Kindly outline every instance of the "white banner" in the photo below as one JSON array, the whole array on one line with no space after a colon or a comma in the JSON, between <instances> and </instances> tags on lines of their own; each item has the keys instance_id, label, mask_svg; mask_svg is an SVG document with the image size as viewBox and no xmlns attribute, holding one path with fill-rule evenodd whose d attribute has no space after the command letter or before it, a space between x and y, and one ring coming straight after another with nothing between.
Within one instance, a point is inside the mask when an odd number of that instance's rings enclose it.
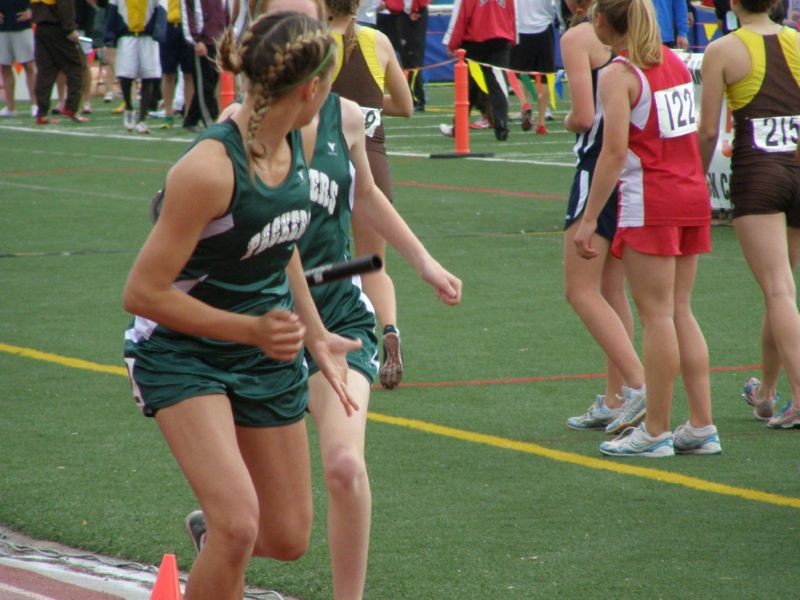
<instances>
[{"instance_id":1,"label":"white banner","mask_svg":"<svg viewBox=\"0 0 800 600\"><path fill-rule=\"evenodd\" d=\"M731 210L730 195L731 152L733 140L732 119L726 102L723 98L718 142L706 177L711 199L712 209ZM698 112L701 105L702 87L701 67L704 54L698 53L676 52L684 61L691 74L694 86L694 94Z\"/></svg>"}]
</instances>

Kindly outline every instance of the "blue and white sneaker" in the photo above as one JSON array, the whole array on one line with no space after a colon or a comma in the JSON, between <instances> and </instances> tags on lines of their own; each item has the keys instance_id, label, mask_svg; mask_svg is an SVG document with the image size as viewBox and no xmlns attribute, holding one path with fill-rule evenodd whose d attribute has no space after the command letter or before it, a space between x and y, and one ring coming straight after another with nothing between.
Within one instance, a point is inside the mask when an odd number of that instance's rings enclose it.
<instances>
[{"instance_id":1,"label":"blue and white sneaker","mask_svg":"<svg viewBox=\"0 0 800 600\"><path fill-rule=\"evenodd\" d=\"M700 428L693 428L688 421L675 429L673 436L674 451L678 454L692 454L715 455L721 454L722 450L717 429L713 424Z\"/></svg>"},{"instance_id":2,"label":"blue and white sneaker","mask_svg":"<svg viewBox=\"0 0 800 600\"><path fill-rule=\"evenodd\" d=\"M578 416L568 418L566 423L569 428L577 430L586 430L605 429L606 425L614 419L620 414L622 407L614 408L609 408L606 403L606 395L597 395L595 400L590 406L585 414Z\"/></svg>"},{"instance_id":3,"label":"blue and white sneaker","mask_svg":"<svg viewBox=\"0 0 800 600\"><path fill-rule=\"evenodd\" d=\"M613 440L604 442L600 446L600 451L603 455L622 457L634 456L653 457L661 457L674 456L673 435L669 430L657 436L652 436L647 432L643 423L636 427L629 427Z\"/></svg>"},{"instance_id":4,"label":"blue and white sneaker","mask_svg":"<svg viewBox=\"0 0 800 600\"><path fill-rule=\"evenodd\" d=\"M605 432L611 434L615 434L629 427L633 427L640 423L646 416L646 387L644 384L641 388L637 389L630 388L626 386L622 386L623 396L625 400L619 415L610 422L605 428Z\"/></svg>"}]
</instances>

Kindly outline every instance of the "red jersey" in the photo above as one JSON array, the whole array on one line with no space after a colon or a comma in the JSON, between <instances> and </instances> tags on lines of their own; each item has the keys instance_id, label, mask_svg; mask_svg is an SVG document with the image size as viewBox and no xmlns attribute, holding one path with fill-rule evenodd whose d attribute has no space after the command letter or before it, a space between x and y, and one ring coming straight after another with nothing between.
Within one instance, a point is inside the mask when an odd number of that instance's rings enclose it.
<instances>
[{"instance_id":1,"label":"red jersey","mask_svg":"<svg viewBox=\"0 0 800 600\"><path fill-rule=\"evenodd\" d=\"M443 43L452 50L460 48L463 41L480 42L498 38L516 42L516 31L515 0L455 0L448 30L444 36Z\"/></svg>"},{"instance_id":2,"label":"red jersey","mask_svg":"<svg viewBox=\"0 0 800 600\"><path fill-rule=\"evenodd\" d=\"M639 227L648 225L669 226L701 226L710 224L711 212L710 199L701 162L697 129L697 113L690 73L682 61L668 47L662 47L662 64L646 69L641 69L630 62L624 52L613 61L627 64L638 77L641 89L639 96L631 109L627 158L619 180L619 227Z\"/></svg>"}]
</instances>

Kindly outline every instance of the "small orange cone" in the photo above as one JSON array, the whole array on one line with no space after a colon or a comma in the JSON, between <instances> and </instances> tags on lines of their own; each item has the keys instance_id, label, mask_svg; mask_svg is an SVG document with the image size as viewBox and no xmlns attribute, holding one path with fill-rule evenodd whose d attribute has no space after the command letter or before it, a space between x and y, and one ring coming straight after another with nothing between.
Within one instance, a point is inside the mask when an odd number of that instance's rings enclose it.
<instances>
[{"instance_id":1,"label":"small orange cone","mask_svg":"<svg viewBox=\"0 0 800 600\"><path fill-rule=\"evenodd\" d=\"M225 71L220 71L220 100L221 108L224 109L234 101L235 97L235 85L234 76L231 72Z\"/></svg>"},{"instance_id":2,"label":"small orange cone","mask_svg":"<svg viewBox=\"0 0 800 600\"><path fill-rule=\"evenodd\" d=\"M149 600L183 600L180 588L175 554L164 554L158 573L157 578Z\"/></svg>"}]
</instances>

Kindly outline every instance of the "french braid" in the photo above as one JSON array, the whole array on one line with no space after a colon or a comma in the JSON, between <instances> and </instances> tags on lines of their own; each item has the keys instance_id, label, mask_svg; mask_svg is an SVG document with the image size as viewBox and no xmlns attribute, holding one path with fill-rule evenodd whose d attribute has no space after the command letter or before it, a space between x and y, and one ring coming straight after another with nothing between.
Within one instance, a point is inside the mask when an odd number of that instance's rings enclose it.
<instances>
[{"instance_id":1,"label":"french braid","mask_svg":"<svg viewBox=\"0 0 800 600\"><path fill-rule=\"evenodd\" d=\"M329 59L335 46L332 38L318 21L302 14L285 12L260 17L253 22L238 44L234 43L232 30L228 28L219 42L220 64L235 74L242 73L255 103L248 122L246 143L249 167L252 175L254 160L266 156L266 149L256 141L256 135L263 120L273 102L295 87L317 75L324 79L335 62Z\"/></svg>"}]
</instances>

